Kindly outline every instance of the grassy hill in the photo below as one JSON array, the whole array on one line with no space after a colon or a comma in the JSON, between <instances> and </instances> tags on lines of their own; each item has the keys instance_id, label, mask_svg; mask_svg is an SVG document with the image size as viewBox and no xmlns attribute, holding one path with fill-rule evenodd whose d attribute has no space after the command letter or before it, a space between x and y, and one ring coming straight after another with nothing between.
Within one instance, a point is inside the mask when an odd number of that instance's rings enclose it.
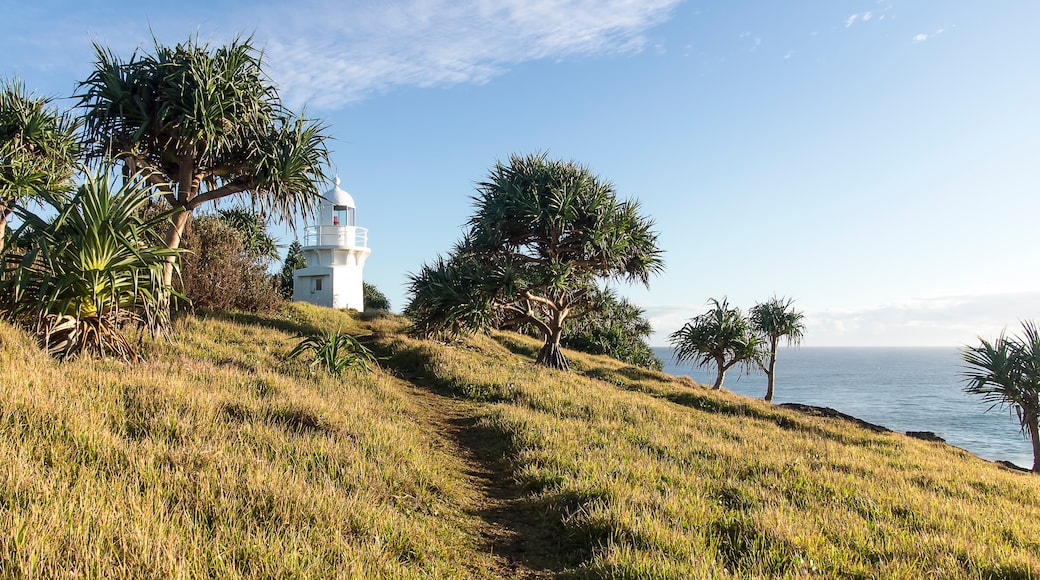
<instances>
[{"instance_id":1,"label":"grassy hill","mask_svg":"<svg viewBox=\"0 0 1040 580\"><path fill-rule=\"evenodd\" d=\"M954 448L890 433L875 433L840 420L810 417L599 357L568 353L574 373L534 367L539 342L502 332L450 346L407 338L399 317L367 318L295 304L279 316L217 315L184 318L177 323L174 343L143 344L145 363L131 368L115 362L82 360L60 365L37 351L23 333L0 323L0 576L34 578L81 577L381 577L385 578L586 577L651 578L782 576L1027 578L1040 575L1040 478L1003 469ZM372 376L336 379L283 360L297 333L336 328L367 336L366 342L384 360Z\"/></svg>"}]
</instances>

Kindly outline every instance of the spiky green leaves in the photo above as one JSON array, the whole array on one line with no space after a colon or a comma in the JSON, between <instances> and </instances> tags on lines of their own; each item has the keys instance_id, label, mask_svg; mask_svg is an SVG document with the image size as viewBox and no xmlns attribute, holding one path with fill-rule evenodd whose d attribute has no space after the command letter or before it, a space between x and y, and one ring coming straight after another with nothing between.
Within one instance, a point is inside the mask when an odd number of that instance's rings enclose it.
<instances>
[{"instance_id":1,"label":"spiky green leaves","mask_svg":"<svg viewBox=\"0 0 1040 580\"><path fill-rule=\"evenodd\" d=\"M597 177L586 167L575 163L548 159L545 153L525 156L512 156L508 165L497 163L486 181L479 184L476 199L476 214L469 220L471 245L478 254L493 253L501 255L517 266L533 263L537 265L537 285L564 290L586 285L593 278L622 279L647 284L650 276L663 270L663 263L652 221L640 215L637 201L619 200L613 185Z\"/></svg>"},{"instance_id":2,"label":"spiky green leaves","mask_svg":"<svg viewBox=\"0 0 1040 580\"><path fill-rule=\"evenodd\" d=\"M50 107L50 99L29 94L19 81L10 80L0 83L0 250L3 249L3 231L9 212L24 198L67 189L68 183L77 166L78 143L75 137L76 123L67 114L58 112Z\"/></svg>"},{"instance_id":3,"label":"spiky green leaves","mask_svg":"<svg viewBox=\"0 0 1040 580\"><path fill-rule=\"evenodd\" d=\"M728 302L724 297L721 302L715 299L709 300L710 310L692 319L668 337L673 347L673 356L678 364L689 362L699 366L717 365L718 377L715 387L721 388L725 371L738 364L748 366L759 358L760 340L753 330L749 321L739 308L729 306Z\"/></svg>"},{"instance_id":4,"label":"spiky green leaves","mask_svg":"<svg viewBox=\"0 0 1040 580\"><path fill-rule=\"evenodd\" d=\"M568 316L580 314L601 279L648 282L650 276L664 269L652 221L640 215L636 201L619 201L612 185L598 178L585 167L575 163L548 159L545 154L511 157L508 165L497 162L485 182L478 183L474 216L468 221L469 231L448 258L440 258L411 278L412 301L406 311L422 334L442 332L452 335L497 324L526 323L538 328L557 354L564 323ZM549 366L565 366L562 355L554 356Z\"/></svg>"},{"instance_id":5,"label":"spiky green leaves","mask_svg":"<svg viewBox=\"0 0 1040 580\"><path fill-rule=\"evenodd\" d=\"M168 219L167 213L144 217L140 210L150 199L150 191L143 176L137 175L122 181L106 172L96 176L89 175L69 201L50 193L41 198L56 216L49 218L20 207L15 210L22 224L15 234L19 246L27 249L23 256L7 256L0 282L0 295L10 316L27 322L38 332L42 342L52 353L62 357L75 356L84 352L132 359L136 355L119 330L128 322L145 322L152 331L161 331L166 322L158 303L167 290L161 282L166 258L177 253L164 247L156 234Z\"/></svg>"},{"instance_id":6,"label":"spiky green leaves","mask_svg":"<svg viewBox=\"0 0 1040 580\"><path fill-rule=\"evenodd\" d=\"M755 330L775 344L780 338L786 338L789 344L799 344L805 333L804 314L794 309L793 299L774 297L764 302L757 304L750 309L750 321Z\"/></svg>"},{"instance_id":7,"label":"spiky green leaves","mask_svg":"<svg viewBox=\"0 0 1040 580\"><path fill-rule=\"evenodd\" d=\"M300 337L300 341L288 355L287 359L296 359L307 357L311 359L309 364L312 369L320 368L333 375L340 376L345 370L352 369L357 373L371 373L371 367L376 361L375 356L353 336L346 333L336 332L327 332Z\"/></svg>"},{"instance_id":8,"label":"spiky green leaves","mask_svg":"<svg viewBox=\"0 0 1040 580\"><path fill-rule=\"evenodd\" d=\"M990 408L1006 407L1016 416L1023 431L1028 433L1033 447L1034 459L1033 471L1040 473L1040 428L1037 423L1040 418L1040 329L1035 321L1027 320L1022 322L1022 335L1009 337L1002 333L993 343L980 338L980 345L962 349L962 356L967 366L963 374L967 383L964 390L969 393L981 396L983 400L991 404Z\"/></svg>"},{"instance_id":9,"label":"spiky green leaves","mask_svg":"<svg viewBox=\"0 0 1040 580\"><path fill-rule=\"evenodd\" d=\"M160 175L152 182L164 192L172 205L190 210L212 200L244 192L266 212L284 216L299 210L311 211L319 194L318 185L326 180L322 169L328 161L323 124L299 118L283 106L271 81L263 72L261 56L247 37L215 49L194 39L171 48L155 43L153 54L135 54L125 62L106 49L96 45L97 61L94 72L80 85L79 101L96 156L122 159L131 169L148 169Z\"/></svg>"}]
</instances>

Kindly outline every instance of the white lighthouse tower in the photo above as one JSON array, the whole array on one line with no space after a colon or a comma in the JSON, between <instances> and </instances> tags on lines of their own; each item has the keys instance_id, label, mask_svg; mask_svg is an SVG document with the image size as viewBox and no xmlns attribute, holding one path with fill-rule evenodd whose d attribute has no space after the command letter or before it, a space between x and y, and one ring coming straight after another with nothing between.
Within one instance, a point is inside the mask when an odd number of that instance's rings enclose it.
<instances>
[{"instance_id":1,"label":"white lighthouse tower","mask_svg":"<svg viewBox=\"0 0 1040 580\"><path fill-rule=\"evenodd\" d=\"M340 181L337 176L334 188L324 194L320 207L318 224L305 229L303 251L307 267L295 270L293 299L331 308L349 308L364 311L362 268L371 251L367 246L367 229L356 226L356 206L350 194L340 188Z\"/></svg>"}]
</instances>

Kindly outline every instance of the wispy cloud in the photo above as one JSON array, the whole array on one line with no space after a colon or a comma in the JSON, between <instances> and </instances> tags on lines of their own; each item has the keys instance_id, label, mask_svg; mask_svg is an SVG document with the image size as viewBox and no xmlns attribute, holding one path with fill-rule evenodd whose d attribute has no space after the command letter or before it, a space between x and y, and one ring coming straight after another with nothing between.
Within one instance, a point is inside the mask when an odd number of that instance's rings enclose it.
<instances>
[{"instance_id":1,"label":"wispy cloud","mask_svg":"<svg viewBox=\"0 0 1040 580\"><path fill-rule=\"evenodd\" d=\"M863 23L869 22L873 20L881 21L885 20L885 14L877 14L873 11L865 11L861 12L855 13L846 18L844 24L845 28L850 28L858 22ZM884 12L892 9L891 5L883 7Z\"/></svg>"},{"instance_id":2,"label":"wispy cloud","mask_svg":"<svg viewBox=\"0 0 1040 580\"><path fill-rule=\"evenodd\" d=\"M636 52L647 46L646 30L666 20L680 0L481 0L462 4L448 0L413 0L391 4L373 1L354 6L345 14L335 2L314 2L307 6L293 5L293 14L275 27L273 22L262 28L279 32L268 34L265 44L273 77L281 84L283 96L291 103L307 102L320 108L334 108L400 87L431 87L484 82L525 61Z\"/></svg>"},{"instance_id":3,"label":"wispy cloud","mask_svg":"<svg viewBox=\"0 0 1040 580\"><path fill-rule=\"evenodd\" d=\"M944 32L945 28L939 28L934 32L930 34L922 33L916 35L913 39L913 43L921 43L940 35Z\"/></svg>"},{"instance_id":4,"label":"wispy cloud","mask_svg":"<svg viewBox=\"0 0 1040 580\"><path fill-rule=\"evenodd\" d=\"M806 324L813 329L809 338L813 344L916 346L931 345L960 345L973 343L979 335L993 340L1004 327L1014 327L1021 318L1037 317L1040 313L1040 292L997 295L969 295L926 298L857 309L813 311L806 312Z\"/></svg>"}]
</instances>

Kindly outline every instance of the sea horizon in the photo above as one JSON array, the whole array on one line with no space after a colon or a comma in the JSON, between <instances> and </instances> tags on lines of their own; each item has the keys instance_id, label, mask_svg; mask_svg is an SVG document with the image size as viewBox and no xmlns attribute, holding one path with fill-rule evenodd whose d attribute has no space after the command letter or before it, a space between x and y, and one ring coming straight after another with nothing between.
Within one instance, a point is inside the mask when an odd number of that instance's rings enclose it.
<instances>
[{"instance_id":1,"label":"sea horizon","mask_svg":"<svg viewBox=\"0 0 1040 580\"><path fill-rule=\"evenodd\" d=\"M948 443L989 461L1004 460L1029 469L1032 465L1031 445L1007 410L992 409L978 397L965 393L960 347L924 346L899 347L802 346L781 348L777 360L774 403L797 403L830 408L898 432L933 431ZM761 400L765 395L766 377L760 370L747 374L735 368L727 373L723 388L740 395ZM675 364L670 347L652 347L664 364L664 373L688 376L699 383L711 385L715 378L715 368Z\"/></svg>"}]
</instances>

